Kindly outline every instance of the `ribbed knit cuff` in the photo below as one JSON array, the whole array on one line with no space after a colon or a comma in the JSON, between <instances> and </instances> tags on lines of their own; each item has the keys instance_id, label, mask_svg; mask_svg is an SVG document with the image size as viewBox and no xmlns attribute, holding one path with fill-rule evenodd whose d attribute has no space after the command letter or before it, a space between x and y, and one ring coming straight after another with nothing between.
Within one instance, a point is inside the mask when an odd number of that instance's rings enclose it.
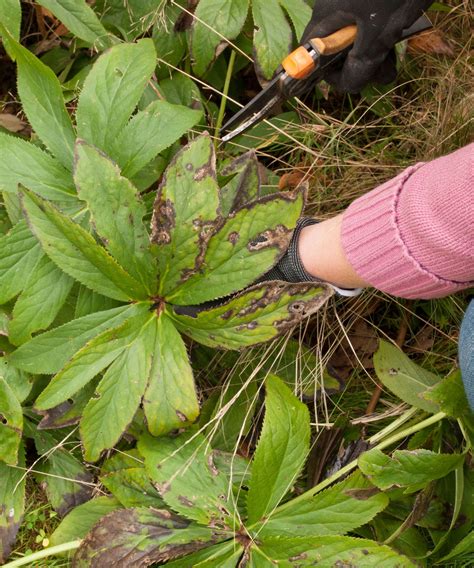
<instances>
[{"instance_id":1,"label":"ribbed knit cuff","mask_svg":"<svg viewBox=\"0 0 474 568\"><path fill-rule=\"evenodd\" d=\"M342 226L342 243L347 259L360 277L374 287L389 294L401 297L415 299L427 299L444 296L466 287L463 283L449 281L439 277L425 269L411 254L400 233L397 215L397 206L401 190L406 182L423 164L421 163L407 169L396 177L354 201L348 208L344 214Z\"/></svg>"}]
</instances>

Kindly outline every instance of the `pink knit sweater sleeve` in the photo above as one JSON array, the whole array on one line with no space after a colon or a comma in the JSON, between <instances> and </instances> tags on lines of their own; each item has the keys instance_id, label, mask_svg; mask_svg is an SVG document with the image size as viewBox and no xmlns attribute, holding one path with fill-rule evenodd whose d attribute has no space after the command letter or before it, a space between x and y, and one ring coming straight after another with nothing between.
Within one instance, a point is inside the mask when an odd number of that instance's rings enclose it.
<instances>
[{"instance_id":1,"label":"pink knit sweater sleeve","mask_svg":"<svg viewBox=\"0 0 474 568\"><path fill-rule=\"evenodd\" d=\"M426 299L445 296L462 289L474 286L474 143L451 154L427 163L421 163L407 169L396 177L353 202L343 215L342 234L342 244L348 260L360 277L377 289L400 297Z\"/></svg>"}]
</instances>

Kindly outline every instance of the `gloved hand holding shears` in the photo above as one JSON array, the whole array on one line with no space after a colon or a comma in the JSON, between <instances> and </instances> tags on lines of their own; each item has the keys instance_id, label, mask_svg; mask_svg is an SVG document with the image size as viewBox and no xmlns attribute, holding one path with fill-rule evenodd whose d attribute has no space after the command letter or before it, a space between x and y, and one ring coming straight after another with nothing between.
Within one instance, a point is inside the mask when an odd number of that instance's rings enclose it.
<instances>
[{"instance_id":1,"label":"gloved hand holding shears","mask_svg":"<svg viewBox=\"0 0 474 568\"><path fill-rule=\"evenodd\" d=\"M274 78L262 91L222 127L222 141L227 142L268 116L276 105L294 96L300 96L309 91L319 81L325 79L345 91L358 91L370 81L389 82L395 78L396 70L393 48L398 41L430 28L431 22L423 15L423 11L431 4L431 0L316 0L311 20L303 34L302 45L290 54L282 63Z\"/></svg>"}]
</instances>

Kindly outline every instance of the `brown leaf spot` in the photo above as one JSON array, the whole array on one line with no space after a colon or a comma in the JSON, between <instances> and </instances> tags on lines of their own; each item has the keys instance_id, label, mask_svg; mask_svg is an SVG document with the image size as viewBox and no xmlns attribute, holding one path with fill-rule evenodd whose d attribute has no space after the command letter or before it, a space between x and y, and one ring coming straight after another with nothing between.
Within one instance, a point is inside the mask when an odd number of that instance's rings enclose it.
<instances>
[{"instance_id":1,"label":"brown leaf spot","mask_svg":"<svg viewBox=\"0 0 474 568\"><path fill-rule=\"evenodd\" d=\"M190 508L194 507L194 502L187 498L187 497L180 495L178 498L179 502L183 505Z\"/></svg>"},{"instance_id":2,"label":"brown leaf spot","mask_svg":"<svg viewBox=\"0 0 474 568\"><path fill-rule=\"evenodd\" d=\"M239 233L237 232L232 232L228 235L228 239L230 243L234 246L236 245L240 237Z\"/></svg>"},{"instance_id":3,"label":"brown leaf spot","mask_svg":"<svg viewBox=\"0 0 474 568\"><path fill-rule=\"evenodd\" d=\"M188 420L187 416L185 414L178 410L175 411L178 418L181 422L187 422Z\"/></svg>"},{"instance_id":4,"label":"brown leaf spot","mask_svg":"<svg viewBox=\"0 0 474 568\"><path fill-rule=\"evenodd\" d=\"M344 491L345 494L358 500L366 500L373 496L381 492L376 486L371 488L359 489L349 489Z\"/></svg>"},{"instance_id":5,"label":"brown leaf spot","mask_svg":"<svg viewBox=\"0 0 474 568\"><path fill-rule=\"evenodd\" d=\"M176 217L174 205L170 199L163 199L161 189L158 193L155 201L152 222L152 232L151 239L152 243L159 245L168 245L171 241L171 233L175 226L175 219Z\"/></svg>"},{"instance_id":6,"label":"brown leaf spot","mask_svg":"<svg viewBox=\"0 0 474 568\"><path fill-rule=\"evenodd\" d=\"M289 559L290 562L293 562L307 559L307 557L308 557L306 553L301 553L300 555L294 556L290 558Z\"/></svg>"},{"instance_id":7,"label":"brown leaf spot","mask_svg":"<svg viewBox=\"0 0 474 568\"><path fill-rule=\"evenodd\" d=\"M271 247L275 247L284 252L288 247L293 231L282 225L278 225L275 229L265 231L254 240L247 245L248 250L251 252L259 251Z\"/></svg>"},{"instance_id":8,"label":"brown leaf spot","mask_svg":"<svg viewBox=\"0 0 474 568\"><path fill-rule=\"evenodd\" d=\"M217 468L214 463L213 456L212 452L208 457L207 460L208 466L210 471L212 475L216 476L220 473L219 472Z\"/></svg>"}]
</instances>

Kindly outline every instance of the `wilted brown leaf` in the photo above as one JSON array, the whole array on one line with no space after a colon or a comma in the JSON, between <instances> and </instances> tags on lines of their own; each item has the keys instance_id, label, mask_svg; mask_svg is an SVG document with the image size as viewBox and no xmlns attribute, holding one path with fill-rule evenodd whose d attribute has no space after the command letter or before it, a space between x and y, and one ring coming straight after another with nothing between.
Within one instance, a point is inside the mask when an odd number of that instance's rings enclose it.
<instances>
[{"instance_id":1,"label":"wilted brown leaf","mask_svg":"<svg viewBox=\"0 0 474 568\"><path fill-rule=\"evenodd\" d=\"M432 29L408 39L408 53L415 54L424 53L450 56L454 56L454 51L445 39L444 35L440 30Z\"/></svg>"},{"instance_id":2,"label":"wilted brown leaf","mask_svg":"<svg viewBox=\"0 0 474 568\"><path fill-rule=\"evenodd\" d=\"M15 115L6 113L0 113L0 126L14 133L20 132L27 124Z\"/></svg>"}]
</instances>

